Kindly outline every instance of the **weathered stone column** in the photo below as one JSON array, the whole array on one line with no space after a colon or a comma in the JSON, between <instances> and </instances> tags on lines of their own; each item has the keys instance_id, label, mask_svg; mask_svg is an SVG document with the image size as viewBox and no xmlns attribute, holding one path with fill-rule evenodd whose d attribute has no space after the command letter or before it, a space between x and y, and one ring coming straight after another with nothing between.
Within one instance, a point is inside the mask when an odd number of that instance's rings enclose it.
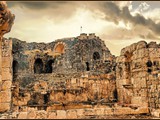
<instances>
[{"instance_id":1,"label":"weathered stone column","mask_svg":"<svg viewBox=\"0 0 160 120\"><path fill-rule=\"evenodd\" d=\"M12 60L11 49L12 49L11 42L8 43L10 44L5 44L8 42L3 41L3 35L6 33L10 32L14 19L15 18L13 14L11 14L7 7L7 6L6 2L2 1L0 3L0 112L4 112L10 110L11 95L11 91L12 75L11 64ZM4 48L3 45L3 44L7 45L8 48ZM4 54L2 54L2 50L4 52ZM10 54L4 55L6 54L5 53L9 53ZM7 49L7 52L6 51Z\"/></svg>"}]
</instances>

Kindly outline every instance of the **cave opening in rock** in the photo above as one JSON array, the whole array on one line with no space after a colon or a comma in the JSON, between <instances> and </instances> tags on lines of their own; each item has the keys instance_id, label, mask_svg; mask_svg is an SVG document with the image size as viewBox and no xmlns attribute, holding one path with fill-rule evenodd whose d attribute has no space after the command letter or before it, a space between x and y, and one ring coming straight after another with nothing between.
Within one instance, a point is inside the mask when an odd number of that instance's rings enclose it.
<instances>
[{"instance_id":1,"label":"cave opening in rock","mask_svg":"<svg viewBox=\"0 0 160 120\"><path fill-rule=\"evenodd\" d=\"M100 54L98 52L94 52L93 55L93 59L96 60L100 59Z\"/></svg>"},{"instance_id":2,"label":"cave opening in rock","mask_svg":"<svg viewBox=\"0 0 160 120\"><path fill-rule=\"evenodd\" d=\"M34 73L39 74L41 74L43 71L43 63L41 59L39 58L38 57L35 61L34 66Z\"/></svg>"},{"instance_id":3,"label":"cave opening in rock","mask_svg":"<svg viewBox=\"0 0 160 120\"><path fill-rule=\"evenodd\" d=\"M86 62L86 71L89 71L90 70L89 63L90 62Z\"/></svg>"},{"instance_id":4,"label":"cave opening in rock","mask_svg":"<svg viewBox=\"0 0 160 120\"><path fill-rule=\"evenodd\" d=\"M17 61L15 60L14 60L12 65L13 71L13 75L17 73L18 73L18 66L19 66Z\"/></svg>"},{"instance_id":5,"label":"cave opening in rock","mask_svg":"<svg viewBox=\"0 0 160 120\"><path fill-rule=\"evenodd\" d=\"M52 73L53 68L52 67L53 62L54 64L54 60L49 60L46 64L45 69L45 73Z\"/></svg>"}]
</instances>

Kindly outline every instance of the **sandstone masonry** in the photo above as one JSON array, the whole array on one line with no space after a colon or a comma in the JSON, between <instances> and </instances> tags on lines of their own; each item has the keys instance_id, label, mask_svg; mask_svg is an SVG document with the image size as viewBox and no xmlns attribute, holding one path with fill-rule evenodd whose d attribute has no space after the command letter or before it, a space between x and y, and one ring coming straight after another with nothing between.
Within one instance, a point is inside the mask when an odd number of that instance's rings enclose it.
<instances>
[{"instance_id":1,"label":"sandstone masonry","mask_svg":"<svg viewBox=\"0 0 160 120\"><path fill-rule=\"evenodd\" d=\"M116 57L110 53L109 49L105 45L103 40L102 40L93 33L88 35L84 33L77 37L67 38L55 40L54 42L48 43L29 43L13 38L8 39L3 38L3 34L9 32L13 23L14 17L9 11L5 2L0 2L0 14L1 18L0 23L0 38L1 36L0 45L0 118L11 118L40 119L44 118L53 119L53 118L60 119L72 118L73 119L99 116L120 115L151 114L160 118L160 95L159 97L160 89L160 45L154 42L146 43L144 40L133 44L122 49L120 56Z\"/></svg>"}]
</instances>

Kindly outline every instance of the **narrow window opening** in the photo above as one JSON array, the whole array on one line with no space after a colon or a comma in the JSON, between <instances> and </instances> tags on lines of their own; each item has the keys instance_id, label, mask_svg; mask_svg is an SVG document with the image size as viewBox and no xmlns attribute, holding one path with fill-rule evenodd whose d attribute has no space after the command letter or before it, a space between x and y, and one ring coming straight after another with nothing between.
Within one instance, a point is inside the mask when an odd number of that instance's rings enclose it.
<instances>
[{"instance_id":1,"label":"narrow window opening","mask_svg":"<svg viewBox=\"0 0 160 120\"><path fill-rule=\"evenodd\" d=\"M18 73L18 62L15 60L14 59L12 66L13 70L13 74Z\"/></svg>"},{"instance_id":2,"label":"narrow window opening","mask_svg":"<svg viewBox=\"0 0 160 120\"><path fill-rule=\"evenodd\" d=\"M52 67L53 62L54 64L54 60L49 60L46 65L45 68L46 68L45 73L52 73L53 68Z\"/></svg>"},{"instance_id":3,"label":"narrow window opening","mask_svg":"<svg viewBox=\"0 0 160 120\"><path fill-rule=\"evenodd\" d=\"M89 66L89 62L86 62L86 70L89 71L90 70Z\"/></svg>"},{"instance_id":4,"label":"narrow window opening","mask_svg":"<svg viewBox=\"0 0 160 120\"><path fill-rule=\"evenodd\" d=\"M41 59L39 58L35 60L34 67L34 73L39 74L41 74L43 71L43 63Z\"/></svg>"},{"instance_id":5,"label":"narrow window opening","mask_svg":"<svg viewBox=\"0 0 160 120\"><path fill-rule=\"evenodd\" d=\"M100 59L100 54L98 52L94 52L93 55L93 59L96 60Z\"/></svg>"}]
</instances>

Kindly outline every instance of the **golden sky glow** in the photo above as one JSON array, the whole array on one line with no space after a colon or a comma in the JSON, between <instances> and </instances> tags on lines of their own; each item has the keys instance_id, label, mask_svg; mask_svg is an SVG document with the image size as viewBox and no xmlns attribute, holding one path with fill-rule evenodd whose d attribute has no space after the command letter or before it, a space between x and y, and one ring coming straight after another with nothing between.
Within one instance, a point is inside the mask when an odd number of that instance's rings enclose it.
<instances>
[{"instance_id":1,"label":"golden sky glow","mask_svg":"<svg viewBox=\"0 0 160 120\"><path fill-rule=\"evenodd\" d=\"M95 34L105 41L106 45L110 50L113 55L119 55L122 48L135 42L142 40L146 40L147 42L152 41L156 41L158 44L160 40L160 1L154 2L150 2L137 1L132 2L128 1L104 2L94 1L90 1L84 2L78 1L68 2L70 1L62 2L55 2L57 1L49 2L17 2L11 1L13 2L7 2L8 6L12 12L16 16L14 24L10 33L4 36L9 37L17 38L24 41L31 42L49 42L53 41L57 39L68 37L77 37L80 33L80 28L82 25L82 33L97 33Z\"/></svg>"}]
</instances>

